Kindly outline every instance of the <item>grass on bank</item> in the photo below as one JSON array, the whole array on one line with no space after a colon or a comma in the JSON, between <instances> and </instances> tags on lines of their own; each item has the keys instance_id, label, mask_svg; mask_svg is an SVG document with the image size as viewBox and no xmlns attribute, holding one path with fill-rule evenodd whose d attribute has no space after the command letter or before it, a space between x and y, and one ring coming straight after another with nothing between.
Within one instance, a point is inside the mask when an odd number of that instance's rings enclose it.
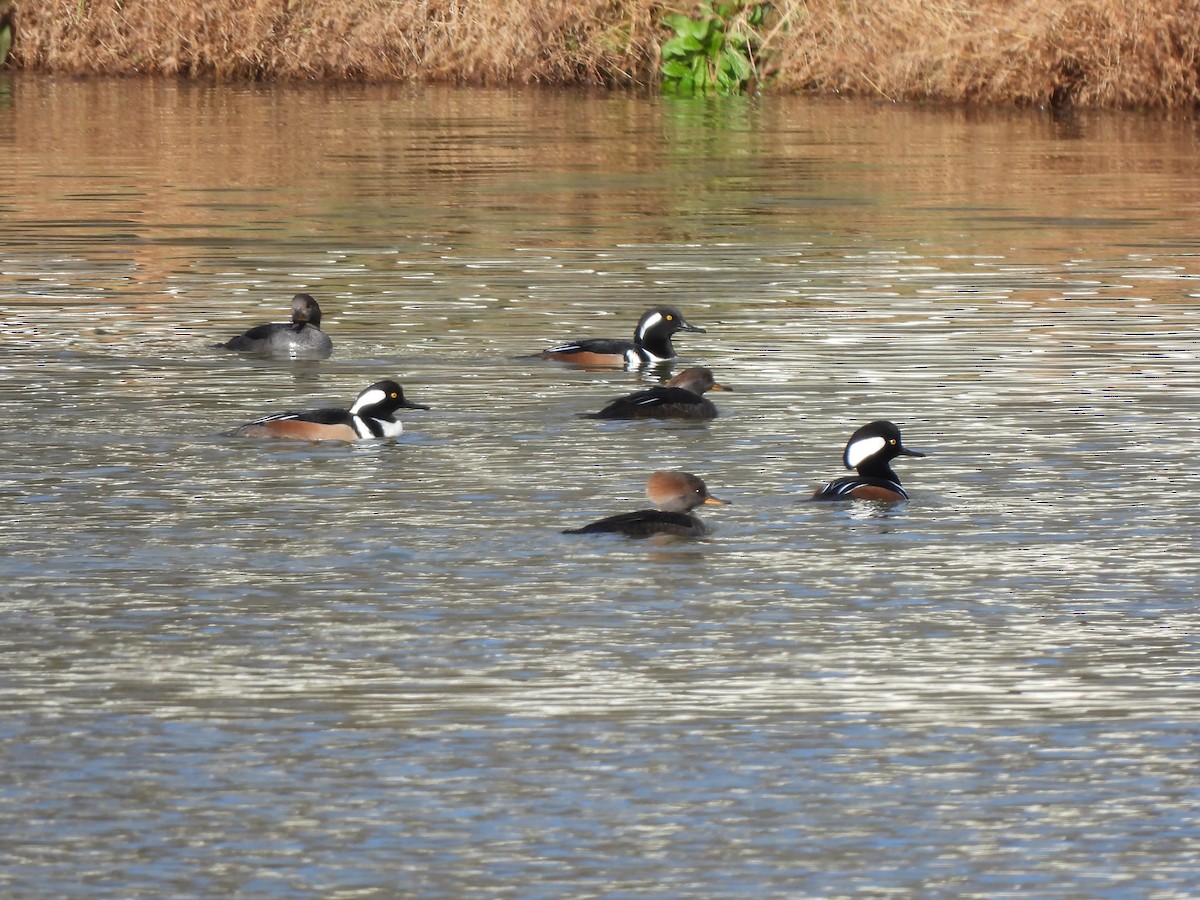
<instances>
[{"instance_id":1,"label":"grass on bank","mask_svg":"<svg viewBox=\"0 0 1200 900\"><path fill-rule=\"evenodd\" d=\"M335 79L499 84L522 83L657 87L661 45L673 36L663 19L673 12L694 13L690 5L634 0L310 0L16 0L11 66L68 74L152 74L224 79ZM1126 107L1191 107L1200 99L1200 0L893 0L778 0L763 24L760 45L766 78L757 80L759 89L949 102Z\"/></svg>"}]
</instances>

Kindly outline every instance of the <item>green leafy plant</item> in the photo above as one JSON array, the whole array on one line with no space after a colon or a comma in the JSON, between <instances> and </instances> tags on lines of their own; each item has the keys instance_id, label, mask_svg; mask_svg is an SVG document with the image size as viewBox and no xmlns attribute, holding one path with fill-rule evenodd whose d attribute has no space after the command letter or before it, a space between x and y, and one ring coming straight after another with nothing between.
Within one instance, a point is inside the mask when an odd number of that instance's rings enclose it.
<instances>
[{"instance_id":1,"label":"green leafy plant","mask_svg":"<svg viewBox=\"0 0 1200 900\"><path fill-rule=\"evenodd\" d=\"M0 66L5 63L11 48L12 40L12 8L10 0L0 0Z\"/></svg>"},{"instance_id":2,"label":"green leafy plant","mask_svg":"<svg viewBox=\"0 0 1200 900\"><path fill-rule=\"evenodd\" d=\"M693 14L673 13L664 17L663 23L674 30L675 36L662 45L662 88L665 93L688 95L713 93L734 94L750 89L758 82L761 69L761 40L760 30L770 5L762 2L700 0Z\"/></svg>"}]
</instances>

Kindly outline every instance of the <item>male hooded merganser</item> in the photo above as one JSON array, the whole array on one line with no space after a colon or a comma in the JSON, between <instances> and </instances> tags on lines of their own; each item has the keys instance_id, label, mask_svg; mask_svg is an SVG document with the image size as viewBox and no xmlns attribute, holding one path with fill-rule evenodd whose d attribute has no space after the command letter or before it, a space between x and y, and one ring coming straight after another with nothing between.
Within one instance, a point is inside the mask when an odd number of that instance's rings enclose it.
<instances>
[{"instance_id":1,"label":"male hooded merganser","mask_svg":"<svg viewBox=\"0 0 1200 900\"><path fill-rule=\"evenodd\" d=\"M598 413L586 414L587 418L611 419L671 418L693 420L711 419L717 417L718 411L713 403L701 395L708 390L727 391L732 389L715 382L711 369L704 367L690 367L677 374L664 385L658 385L616 399Z\"/></svg>"},{"instance_id":2,"label":"male hooded merganser","mask_svg":"<svg viewBox=\"0 0 1200 900\"><path fill-rule=\"evenodd\" d=\"M230 434L234 436L264 437L311 441L349 441L399 436L402 432L403 426L394 416L399 408L430 409L426 406L406 400L399 384L391 380L383 380L372 385L361 392L350 409L325 408L267 416L236 428Z\"/></svg>"},{"instance_id":3,"label":"male hooded merganser","mask_svg":"<svg viewBox=\"0 0 1200 900\"><path fill-rule=\"evenodd\" d=\"M681 472L656 471L648 478L646 488L648 496L658 508L615 515L589 524L577 529L569 529L562 532L569 534L602 533L621 533L630 537L646 537L660 534L687 537L701 537L707 533L706 525L690 511L701 504L724 505L728 502L710 495L704 482L697 476Z\"/></svg>"},{"instance_id":4,"label":"male hooded merganser","mask_svg":"<svg viewBox=\"0 0 1200 900\"><path fill-rule=\"evenodd\" d=\"M671 341L672 335L679 331L704 333L705 329L688 323L679 309L673 306L657 306L644 313L638 323L633 340L591 339L580 340L558 345L535 355L537 358L557 360L582 366L635 368L667 362L675 358L676 354Z\"/></svg>"},{"instance_id":5,"label":"male hooded merganser","mask_svg":"<svg viewBox=\"0 0 1200 900\"><path fill-rule=\"evenodd\" d=\"M309 294L300 293L293 296L291 320L290 324L276 323L259 325L232 339L214 347L248 353L290 358L326 358L331 355L333 347L331 339L319 328L321 320L321 310L315 299Z\"/></svg>"},{"instance_id":6,"label":"male hooded merganser","mask_svg":"<svg viewBox=\"0 0 1200 900\"><path fill-rule=\"evenodd\" d=\"M837 479L822 486L812 497L818 500L836 500L859 499L891 502L909 499L908 496L890 465L891 460L899 456L922 457L926 454L903 447L899 428L889 421L877 420L861 427L851 435L844 451L843 460L846 467L856 469L858 474Z\"/></svg>"}]
</instances>

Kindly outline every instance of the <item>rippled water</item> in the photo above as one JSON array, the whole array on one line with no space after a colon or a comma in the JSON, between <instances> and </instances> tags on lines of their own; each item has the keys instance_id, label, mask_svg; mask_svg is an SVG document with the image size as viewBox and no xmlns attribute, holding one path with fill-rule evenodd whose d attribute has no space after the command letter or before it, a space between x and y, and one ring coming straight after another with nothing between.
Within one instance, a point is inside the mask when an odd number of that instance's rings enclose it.
<instances>
[{"instance_id":1,"label":"rippled water","mask_svg":"<svg viewBox=\"0 0 1200 900\"><path fill-rule=\"evenodd\" d=\"M0 576L0 888L8 896L638 897L1187 897L1198 895L1196 576L1199 214L1196 123L1135 116L972 113L779 99L710 105L542 91L220 86L14 78L0 81ZM633 372L582 372L518 357L573 335L620 336L654 302L676 302L707 334L679 336L678 348L732 386L712 424L610 423L578 418L648 379ZM343 403L379 377L396 377L430 412L406 411L399 441L348 446L253 442L222 436L231 425L277 410ZM694 470L733 505L704 512L709 539L665 544L559 533L605 514L642 507L645 474L662 466ZM898 462L913 502L888 508L802 502L815 485L838 474L845 436L875 417L892 417L926 458ZM335 357L294 364L232 358L207 347L261 321L281 320L299 289L322 300Z\"/></svg>"}]
</instances>

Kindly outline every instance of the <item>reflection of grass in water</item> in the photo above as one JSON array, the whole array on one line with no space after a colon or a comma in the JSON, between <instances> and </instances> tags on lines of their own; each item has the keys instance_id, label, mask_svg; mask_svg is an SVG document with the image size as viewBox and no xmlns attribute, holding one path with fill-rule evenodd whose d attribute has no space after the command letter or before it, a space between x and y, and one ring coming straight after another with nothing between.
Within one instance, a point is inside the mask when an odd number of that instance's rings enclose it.
<instances>
[{"instance_id":1,"label":"reflection of grass in water","mask_svg":"<svg viewBox=\"0 0 1200 900\"><path fill-rule=\"evenodd\" d=\"M657 85L660 49L673 35L662 23L667 8L655 0L584 0L569 4L546 0L517 3L470 0L455 4L382 3L377 0L315 0L301 4L177 3L80 4L77 0L50 0L21 6L14 55L19 65L68 73L160 73L236 79L331 79L513 83ZM777 89L828 92L910 100L922 98L1043 105L1188 106L1200 100L1200 78L1193 61L1200 52L1200 33L1174 0L1120 3L1115 0L991 0L951 5L904 0L887 4L850 3L846 0L779 0L769 21L787 24L762 36L770 45L773 82Z\"/></svg>"}]
</instances>

